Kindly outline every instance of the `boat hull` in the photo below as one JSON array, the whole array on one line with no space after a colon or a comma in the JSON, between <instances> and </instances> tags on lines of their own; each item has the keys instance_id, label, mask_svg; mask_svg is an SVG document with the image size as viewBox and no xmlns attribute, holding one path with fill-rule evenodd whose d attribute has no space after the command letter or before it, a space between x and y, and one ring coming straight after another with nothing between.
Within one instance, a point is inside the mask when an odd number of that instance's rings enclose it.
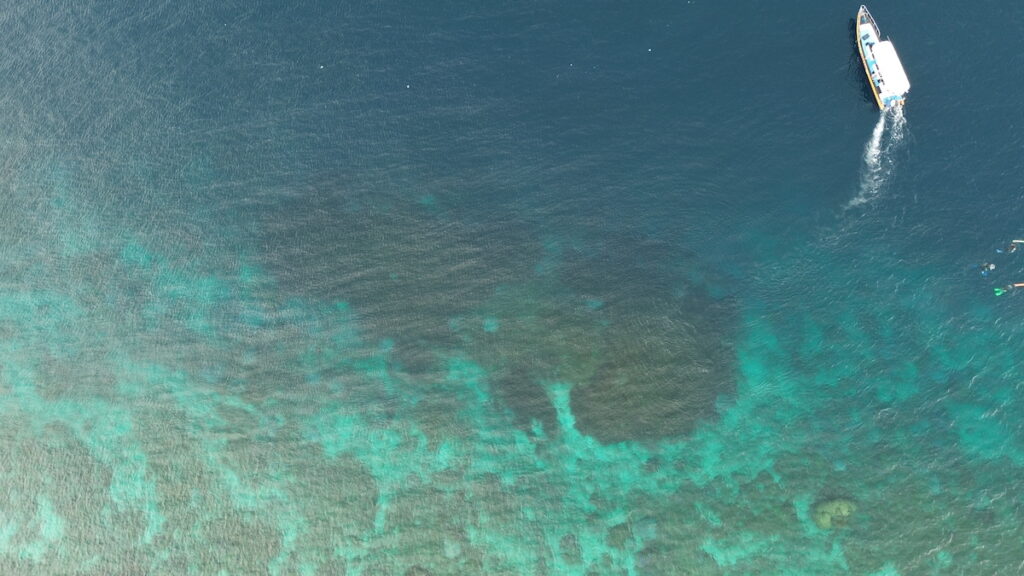
<instances>
[{"instance_id":1,"label":"boat hull","mask_svg":"<svg viewBox=\"0 0 1024 576\"><path fill-rule=\"evenodd\" d=\"M866 78L877 105L880 110L884 110L885 106L880 97L879 90L872 76L865 53L865 46L860 34L861 26L866 23L871 25L874 28L876 37L879 33L877 26L865 6L861 6L858 12L854 25L854 31L859 55Z\"/></svg>"},{"instance_id":2,"label":"boat hull","mask_svg":"<svg viewBox=\"0 0 1024 576\"><path fill-rule=\"evenodd\" d=\"M906 94L911 87L892 42L887 39L882 39L878 26L866 7L862 5L858 11L854 30L858 51L867 80L879 109L883 110L904 105Z\"/></svg>"}]
</instances>

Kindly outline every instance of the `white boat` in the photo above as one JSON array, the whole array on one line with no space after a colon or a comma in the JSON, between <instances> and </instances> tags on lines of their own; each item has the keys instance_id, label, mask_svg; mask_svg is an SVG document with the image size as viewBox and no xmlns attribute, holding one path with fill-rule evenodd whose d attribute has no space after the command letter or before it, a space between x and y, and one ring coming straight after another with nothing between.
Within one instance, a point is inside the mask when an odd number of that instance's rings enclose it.
<instances>
[{"instance_id":1,"label":"white boat","mask_svg":"<svg viewBox=\"0 0 1024 576\"><path fill-rule=\"evenodd\" d=\"M871 88L879 108L883 110L904 105L910 84L900 60L891 41L882 39L875 21L864 5L861 5L857 15L855 29L859 54Z\"/></svg>"}]
</instances>

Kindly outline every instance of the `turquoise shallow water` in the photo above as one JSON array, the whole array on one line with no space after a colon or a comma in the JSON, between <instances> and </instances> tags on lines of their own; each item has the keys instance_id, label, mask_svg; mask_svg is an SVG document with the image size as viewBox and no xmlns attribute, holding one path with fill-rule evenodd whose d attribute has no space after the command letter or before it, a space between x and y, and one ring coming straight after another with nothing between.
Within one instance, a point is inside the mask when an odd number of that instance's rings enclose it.
<instances>
[{"instance_id":1,"label":"turquoise shallow water","mask_svg":"<svg viewBox=\"0 0 1024 576\"><path fill-rule=\"evenodd\" d=\"M579 574L1015 574L1024 563L1021 295L993 296L992 287L1024 279L1024 255L994 252L1020 232L1022 114L1007 95L1020 88L1022 9L988 2L958 20L929 4L871 7L902 55L914 88L905 117L880 120L866 97L847 28L857 6L748 7L747 14L705 3L573 8L530 3L513 7L297 4L79 4L73 7L27 2L5 12L0 120L0 570L4 574ZM953 53L941 40L956 34L980 39L973 49ZM989 88L967 100L961 81L968 70ZM990 278L977 273L983 260L998 264Z\"/></svg>"}]
</instances>

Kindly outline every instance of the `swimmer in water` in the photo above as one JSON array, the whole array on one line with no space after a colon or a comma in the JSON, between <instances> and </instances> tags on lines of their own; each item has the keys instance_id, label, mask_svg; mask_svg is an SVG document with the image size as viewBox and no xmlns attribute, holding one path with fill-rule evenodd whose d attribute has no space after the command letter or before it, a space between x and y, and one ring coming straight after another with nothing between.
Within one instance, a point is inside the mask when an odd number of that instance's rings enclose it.
<instances>
[{"instance_id":1,"label":"swimmer in water","mask_svg":"<svg viewBox=\"0 0 1024 576\"><path fill-rule=\"evenodd\" d=\"M1015 289L1024 287L1024 283L1014 283L1001 288L994 288L995 295L998 296L1014 291Z\"/></svg>"},{"instance_id":2,"label":"swimmer in water","mask_svg":"<svg viewBox=\"0 0 1024 576\"><path fill-rule=\"evenodd\" d=\"M1000 248L996 250L997 253L1004 254L1011 254L1017 251L1019 244L1024 243L1024 241L1018 240L1014 240L1004 248Z\"/></svg>"}]
</instances>

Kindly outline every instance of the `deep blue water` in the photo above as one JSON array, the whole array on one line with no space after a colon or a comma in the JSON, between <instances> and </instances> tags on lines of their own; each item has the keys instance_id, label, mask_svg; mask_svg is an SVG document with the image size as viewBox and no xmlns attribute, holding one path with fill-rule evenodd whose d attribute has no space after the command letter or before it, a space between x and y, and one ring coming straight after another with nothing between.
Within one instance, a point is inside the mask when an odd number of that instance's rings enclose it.
<instances>
[{"instance_id":1,"label":"deep blue water","mask_svg":"<svg viewBox=\"0 0 1024 576\"><path fill-rule=\"evenodd\" d=\"M739 6L696 1L634 4L327 3L19 3L0 14L0 444L0 572L15 574L902 574L1016 574L1024 564L1023 294L994 295L993 288L1024 281L1024 254L995 253L1024 233L1024 108L1024 4L903 2L869 7L898 50L913 85L904 114L880 117L867 90L850 31L857 6L805 1Z\"/></svg>"}]
</instances>

